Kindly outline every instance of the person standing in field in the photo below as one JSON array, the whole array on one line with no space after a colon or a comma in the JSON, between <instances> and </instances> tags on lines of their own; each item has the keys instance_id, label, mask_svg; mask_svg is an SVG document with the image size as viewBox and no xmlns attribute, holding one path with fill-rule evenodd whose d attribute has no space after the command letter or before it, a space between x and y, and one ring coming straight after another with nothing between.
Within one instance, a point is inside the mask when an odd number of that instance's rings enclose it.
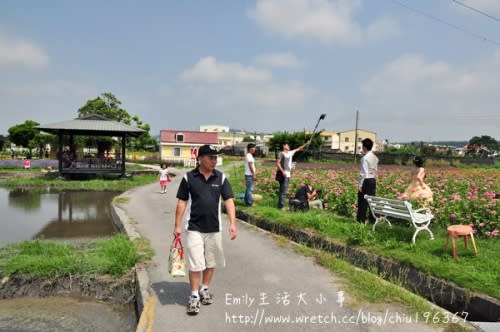
<instances>
[{"instance_id":1,"label":"person standing in field","mask_svg":"<svg viewBox=\"0 0 500 332\"><path fill-rule=\"evenodd\" d=\"M231 240L235 240L237 233L235 211L232 188L224 173L215 169L219 152L216 148L210 145L202 145L198 151L198 166L184 175L179 186L177 194L177 205L175 215L174 237L181 234L181 221L186 213L185 228L185 240L186 260L191 291L187 307L187 313L191 315L199 314L200 304L208 305L213 303L213 296L209 289L216 266L225 266L225 260L223 252L221 230L222 226L221 209L221 202L224 202L229 220L229 235Z\"/></svg>"},{"instance_id":2,"label":"person standing in field","mask_svg":"<svg viewBox=\"0 0 500 332\"><path fill-rule=\"evenodd\" d=\"M373 145L373 141L368 138L362 139L362 147L364 155L361 159L360 164L360 178L358 186L358 200L357 221L361 223L365 223L368 204L363 195L368 195L375 196L376 192L376 179L379 159L377 157L372 151ZM376 221L370 212L369 219L373 224Z\"/></svg>"},{"instance_id":3,"label":"person standing in field","mask_svg":"<svg viewBox=\"0 0 500 332\"><path fill-rule=\"evenodd\" d=\"M244 201L246 206L253 206L253 195L254 183L256 180L256 168L255 164L254 155L256 149L256 145L253 143L249 143L247 146L247 151L245 161L245 180L246 188L245 192Z\"/></svg>"},{"instance_id":4,"label":"person standing in field","mask_svg":"<svg viewBox=\"0 0 500 332\"><path fill-rule=\"evenodd\" d=\"M279 210L284 208L285 197L287 192L289 182L291 175L293 157L297 151L298 152L302 150L307 146L311 144L312 137L306 143L291 151L288 143L284 143L282 147L282 151L280 152L276 161L277 172L281 172L282 176L279 181L278 206Z\"/></svg>"}]
</instances>

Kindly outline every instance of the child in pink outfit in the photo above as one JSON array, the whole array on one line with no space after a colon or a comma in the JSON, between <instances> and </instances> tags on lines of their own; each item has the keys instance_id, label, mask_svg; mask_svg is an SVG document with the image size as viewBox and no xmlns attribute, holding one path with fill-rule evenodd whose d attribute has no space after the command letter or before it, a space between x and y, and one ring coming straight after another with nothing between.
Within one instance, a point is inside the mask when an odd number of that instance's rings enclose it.
<instances>
[{"instance_id":1,"label":"child in pink outfit","mask_svg":"<svg viewBox=\"0 0 500 332\"><path fill-rule=\"evenodd\" d=\"M159 171L159 176L158 174L160 185L160 193L162 194L166 193L166 188L169 178L167 165L166 163L162 163L161 165L161 169Z\"/></svg>"},{"instance_id":2,"label":"child in pink outfit","mask_svg":"<svg viewBox=\"0 0 500 332\"><path fill-rule=\"evenodd\" d=\"M31 167L31 163L29 159L25 158L23 161L23 165L24 169L29 169Z\"/></svg>"}]
</instances>

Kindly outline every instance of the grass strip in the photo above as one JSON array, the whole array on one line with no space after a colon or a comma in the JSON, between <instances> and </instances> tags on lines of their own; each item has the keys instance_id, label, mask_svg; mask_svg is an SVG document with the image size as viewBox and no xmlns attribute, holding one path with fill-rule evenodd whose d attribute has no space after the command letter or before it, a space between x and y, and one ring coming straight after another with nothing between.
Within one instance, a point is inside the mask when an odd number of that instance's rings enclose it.
<instances>
[{"instance_id":1,"label":"grass strip","mask_svg":"<svg viewBox=\"0 0 500 332\"><path fill-rule=\"evenodd\" d=\"M86 276L97 275L109 275L113 277L123 277L137 262L151 259L153 252L147 242L143 241L131 242L126 235L119 234L107 239L101 239L93 241L88 244L78 246L73 244L39 240L19 242L0 248L0 277L6 277L16 274L28 277L42 277L53 278L69 274Z\"/></svg>"}]
</instances>

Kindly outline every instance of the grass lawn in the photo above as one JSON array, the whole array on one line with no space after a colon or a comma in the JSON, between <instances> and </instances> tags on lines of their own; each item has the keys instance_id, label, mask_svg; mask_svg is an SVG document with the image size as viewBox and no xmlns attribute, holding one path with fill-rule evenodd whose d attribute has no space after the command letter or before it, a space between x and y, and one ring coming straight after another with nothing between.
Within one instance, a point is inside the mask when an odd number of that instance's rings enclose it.
<instances>
[{"instance_id":1,"label":"grass lawn","mask_svg":"<svg viewBox=\"0 0 500 332\"><path fill-rule=\"evenodd\" d=\"M126 235L121 234L108 239L95 240L89 244L79 246L72 244L40 240L19 242L0 248L0 278L16 274L26 277L40 277L53 278L65 275L110 275L114 277L120 277L126 274L138 261L152 258L152 251L140 241L132 243Z\"/></svg>"},{"instance_id":2,"label":"grass lawn","mask_svg":"<svg viewBox=\"0 0 500 332\"><path fill-rule=\"evenodd\" d=\"M148 184L157 180L157 174L135 175L125 179L104 179L100 178L89 180L67 180L58 178L57 173L40 174L40 176L32 177L26 175L32 175L34 171L26 171L30 173L22 173L17 176L8 177L4 179L0 179L0 186L11 187L52 187L70 190L84 190L107 191L125 191L137 186Z\"/></svg>"}]
</instances>

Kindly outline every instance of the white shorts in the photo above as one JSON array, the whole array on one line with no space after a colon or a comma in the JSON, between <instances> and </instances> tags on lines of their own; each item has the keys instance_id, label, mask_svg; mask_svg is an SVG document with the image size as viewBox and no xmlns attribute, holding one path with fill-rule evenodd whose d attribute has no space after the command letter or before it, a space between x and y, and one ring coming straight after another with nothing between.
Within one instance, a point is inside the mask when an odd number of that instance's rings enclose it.
<instances>
[{"instance_id":1,"label":"white shorts","mask_svg":"<svg viewBox=\"0 0 500 332\"><path fill-rule=\"evenodd\" d=\"M225 267L225 260L222 245L222 239L221 232L203 233L196 231L187 231L186 233L185 243L186 255L186 259L188 270L193 272L202 271L208 268L214 268L218 265Z\"/></svg>"}]
</instances>

